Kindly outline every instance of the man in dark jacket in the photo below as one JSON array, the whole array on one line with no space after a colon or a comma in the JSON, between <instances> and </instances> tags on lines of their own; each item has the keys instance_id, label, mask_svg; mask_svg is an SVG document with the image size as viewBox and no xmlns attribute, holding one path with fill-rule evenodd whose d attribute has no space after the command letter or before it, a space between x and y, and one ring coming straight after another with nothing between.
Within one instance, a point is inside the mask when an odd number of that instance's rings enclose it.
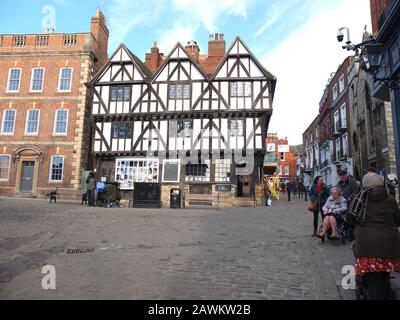
<instances>
[{"instance_id":1,"label":"man in dark jacket","mask_svg":"<svg viewBox=\"0 0 400 320\"><path fill-rule=\"evenodd\" d=\"M90 172L88 177L86 181L87 187L88 206L92 207L94 206L94 200L96 185L96 180L93 172Z\"/></svg>"},{"instance_id":2,"label":"man in dark jacket","mask_svg":"<svg viewBox=\"0 0 400 320\"><path fill-rule=\"evenodd\" d=\"M341 169L338 173L340 177L340 180L337 185L342 191L342 193L343 197L347 200L348 204L348 206L351 202L360 191L360 185L353 179L349 177L347 171ZM347 223L346 228L347 237L349 241L353 241L354 239L354 232L353 228L349 225Z\"/></svg>"}]
</instances>

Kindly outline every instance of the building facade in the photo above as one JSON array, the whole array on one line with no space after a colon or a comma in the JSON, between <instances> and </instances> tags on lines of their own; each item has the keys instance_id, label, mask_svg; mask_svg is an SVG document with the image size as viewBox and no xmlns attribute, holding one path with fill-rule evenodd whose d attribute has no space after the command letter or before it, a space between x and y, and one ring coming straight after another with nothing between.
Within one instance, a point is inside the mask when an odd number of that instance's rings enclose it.
<instances>
[{"instance_id":1,"label":"building facade","mask_svg":"<svg viewBox=\"0 0 400 320\"><path fill-rule=\"evenodd\" d=\"M172 188L180 188L186 199L195 194L219 194L225 199L254 197L256 185L261 182L265 145L265 140L272 109L276 78L261 65L239 37L235 39L231 47L225 52L223 35L219 35L217 40L210 36L209 49L214 48L209 57L200 56L200 49L195 42L191 42L185 47L178 43L167 57L159 53L155 43L144 64L124 44L118 48L105 66L88 85L94 92L92 104L92 118L94 165L98 178L119 182L124 197L131 198L135 182L161 184L161 201L164 206L169 205L169 193Z\"/></svg>"},{"instance_id":2,"label":"building facade","mask_svg":"<svg viewBox=\"0 0 400 320\"><path fill-rule=\"evenodd\" d=\"M349 82L350 92L349 96L350 104L351 135L352 139L352 153L354 177L360 181L369 168L375 168L376 172L386 179L391 174L396 174L395 152L391 104L388 102L372 97L373 78L362 69L361 70L359 62L353 62L349 69Z\"/></svg>"},{"instance_id":3,"label":"building facade","mask_svg":"<svg viewBox=\"0 0 400 320\"><path fill-rule=\"evenodd\" d=\"M36 196L43 196L48 192L59 188L59 193L65 196L76 196L80 193L82 172L87 166L89 154L86 131L90 114L88 114L88 98L90 94L85 85L107 60L108 32L103 14L99 9L91 21L91 29L90 33L62 34L52 33L32 35L0 35L0 193L8 195L18 194Z\"/></svg>"},{"instance_id":4,"label":"building facade","mask_svg":"<svg viewBox=\"0 0 400 320\"><path fill-rule=\"evenodd\" d=\"M319 114L303 135L303 142L305 150L304 184L310 185L316 176L321 175L328 186L335 186L339 180L338 171L343 170L347 171L349 175L353 175L352 153L351 155L352 145L350 131L349 92L348 69L353 60L353 57L347 57L339 67L335 73L332 73L325 88L319 107Z\"/></svg>"},{"instance_id":5,"label":"building facade","mask_svg":"<svg viewBox=\"0 0 400 320\"><path fill-rule=\"evenodd\" d=\"M371 15L374 27L373 31L376 38L376 42L384 45L384 51L383 60L381 64L383 66L379 71L378 78L395 79L394 86L389 87L387 82L376 81L373 83L372 92L373 97L386 101L391 103L392 109L393 135L396 157L397 177L400 177L400 79L400 48L399 44L400 40L400 0L387 0L383 1L371 0ZM380 10L373 10L374 7ZM397 186L400 188L400 184Z\"/></svg>"},{"instance_id":6,"label":"building facade","mask_svg":"<svg viewBox=\"0 0 400 320\"><path fill-rule=\"evenodd\" d=\"M319 125L320 121L320 113L317 116L303 134L304 156L304 162L303 181L304 185L310 187L314 181L315 177L320 175L320 160L319 145L320 129Z\"/></svg>"}]
</instances>

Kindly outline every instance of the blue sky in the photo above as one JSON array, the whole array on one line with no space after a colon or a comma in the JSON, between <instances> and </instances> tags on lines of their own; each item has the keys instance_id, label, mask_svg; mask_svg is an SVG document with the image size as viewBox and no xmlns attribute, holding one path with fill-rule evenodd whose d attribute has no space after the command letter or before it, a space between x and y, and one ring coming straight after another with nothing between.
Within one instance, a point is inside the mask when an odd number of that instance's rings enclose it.
<instances>
[{"instance_id":1,"label":"blue sky","mask_svg":"<svg viewBox=\"0 0 400 320\"><path fill-rule=\"evenodd\" d=\"M342 51L336 40L336 29L343 26L350 26L356 42L360 38L365 25L370 25L369 0L338 0L332 1L322 0L160 0L29 0L2 0L2 10L0 22L0 34L42 33L43 6L52 5L56 10L55 24L56 32L88 32L90 28L90 17L94 15L98 5L106 16L110 33L109 54L123 41L141 60L156 40L161 50L167 55L178 40L184 44L193 39L199 43L202 54L206 54L209 33L224 33L228 47L238 34L268 70L278 77L278 83L270 131L276 132L283 137L288 136L292 143L302 143L302 133L317 114L319 100L330 73L335 71L348 53Z\"/></svg>"}]
</instances>

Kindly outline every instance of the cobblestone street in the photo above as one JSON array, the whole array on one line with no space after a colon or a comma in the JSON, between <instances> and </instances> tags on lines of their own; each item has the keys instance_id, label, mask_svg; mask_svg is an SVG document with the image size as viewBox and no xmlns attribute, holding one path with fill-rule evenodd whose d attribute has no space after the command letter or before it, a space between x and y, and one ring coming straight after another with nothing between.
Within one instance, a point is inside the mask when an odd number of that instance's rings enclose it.
<instances>
[{"instance_id":1,"label":"cobblestone street","mask_svg":"<svg viewBox=\"0 0 400 320\"><path fill-rule=\"evenodd\" d=\"M326 243L311 237L312 216L306 211L307 203L300 199L274 201L272 208L187 209L183 210L161 209L108 209L83 207L76 203L67 202L50 205L45 200L35 200L0 198L0 299L252 299L354 299L354 292L341 290L342 266L354 264L350 244ZM43 290L41 284L43 276L41 272L43 265L53 265L56 270L56 290ZM67 254L67 250L83 246L95 249L81 254Z\"/></svg>"}]
</instances>

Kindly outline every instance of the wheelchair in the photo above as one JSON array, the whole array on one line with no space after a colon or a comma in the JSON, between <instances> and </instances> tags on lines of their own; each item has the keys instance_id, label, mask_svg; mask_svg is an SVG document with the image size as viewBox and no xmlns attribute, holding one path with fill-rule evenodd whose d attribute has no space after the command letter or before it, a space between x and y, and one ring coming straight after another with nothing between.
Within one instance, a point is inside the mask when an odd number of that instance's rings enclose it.
<instances>
[{"instance_id":1,"label":"wheelchair","mask_svg":"<svg viewBox=\"0 0 400 320\"><path fill-rule=\"evenodd\" d=\"M322 242L325 243L325 238L332 241L340 241L344 246L346 242L346 235L347 237L346 230L346 223L344 218L342 215L338 214L336 217L337 227L336 225L336 230L337 238L332 238L332 228L333 227L329 226L324 237L321 237ZM319 232L321 233L323 229L323 224L321 224Z\"/></svg>"}]
</instances>

